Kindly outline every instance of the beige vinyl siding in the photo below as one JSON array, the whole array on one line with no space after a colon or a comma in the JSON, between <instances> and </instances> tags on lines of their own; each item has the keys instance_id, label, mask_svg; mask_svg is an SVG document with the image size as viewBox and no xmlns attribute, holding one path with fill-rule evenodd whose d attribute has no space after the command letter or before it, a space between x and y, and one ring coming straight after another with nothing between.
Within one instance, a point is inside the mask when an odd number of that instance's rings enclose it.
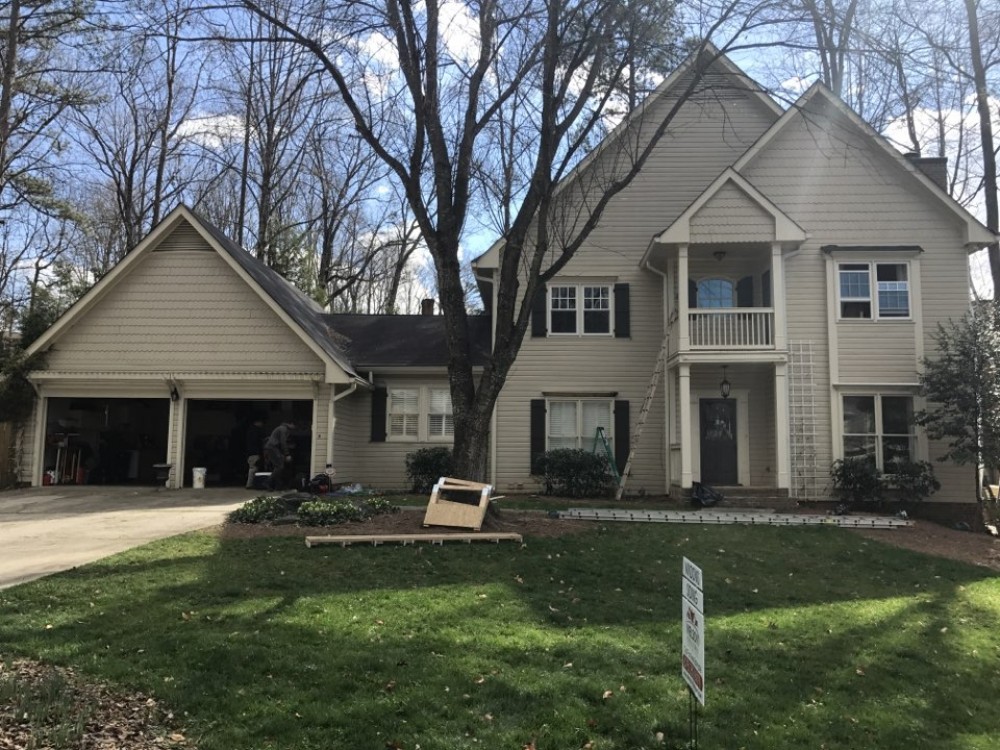
<instances>
[{"instance_id":1,"label":"beige vinyl siding","mask_svg":"<svg viewBox=\"0 0 1000 750\"><path fill-rule=\"evenodd\" d=\"M920 292L923 342L901 343L880 339L879 347L856 341L848 324L835 324L840 361L833 371L857 383L916 382L918 343L928 355L934 351L931 336L938 322L963 315L968 305L968 273L962 226L943 203L866 138L839 118L815 113L790 123L740 172L811 235L801 252L786 262L786 279L789 340L812 341L816 380L818 428L818 467L827 467L833 458L830 400L840 394L831 390L827 329L829 322L826 259L820 248L824 245L919 245L924 249L919 259ZM967 469L935 462L935 470L943 485L935 500L968 500ZM940 455L940 446L931 445L930 458ZM845 350L856 343L862 346L855 354ZM907 350L912 364L906 369ZM911 330L904 325L890 330Z\"/></svg>"},{"instance_id":2,"label":"beige vinyl siding","mask_svg":"<svg viewBox=\"0 0 1000 750\"><path fill-rule=\"evenodd\" d=\"M392 490L408 490L410 485L405 466L406 455L422 448L433 447L452 447L450 440L397 440L388 435L385 442L371 442L371 391L360 391L337 402L337 434L335 440L335 461L339 461L338 476L379 489ZM397 388L448 388L447 377L442 376L388 376L376 379L375 385L379 387ZM345 465L336 458L342 450L351 457L351 467L344 467L343 475L340 467ZM422 412L420 418L422 424L426 424L426 413Z\"/></svg>"},{"instance_id":3,"label":"beige vinyl siding","mask_svg":"<svg viewBox=\"0 0 1000 750\"><path fill-rule=\"evenodd\" d=\"M630 401L630 426L634 429L664 333L663 279L638 267L653 235L666 229L685 208L774 121L776 115L750 94L729 88L725 100L711 95L685 106L633 184L612 200L597 228L555 281L571 282L591 279L630 284L631 338L607 336L576 336L532 338L529 331L497 403L497 481L500 491L527 491L537 488L529 473L530 402L548 392L617 392L616 398ZM665 384L660 383L634 460L629 492L663 493L666 489ZM595 160L578 184L581 189L596 182L615 155L607 152ZM657 114L672 104L664 99L650 108L650 129Z\"/></svg>"},{"instance_id":4,"label":"beige vinyl siding","mask_svg":"<svg viewBox=\"0 0 1000 750\"><path fill-rule=\"evenodd\" d=\"M150 253L58 339L48 359L48 369L57 372L180 372L201 371L217 373L313 373L321 376L326 369L319 358L215 252L178 251Z\"/></svg>"},{"instance_id":5,"label":"beige vinyl siding","mask_svg":"<svg viewBox=\"0 0 1000 750\"><path fill-rule=\"evenodd\" d=\"M773 217L735 185L730 183L723 186L690 220L691 243L719 243L761 241L771 242L775 235L775 226Z\"/></svg>"},{"instance_id":6,"label":"beige vinyl siding","mask_svg":"<svg viewBox=\"0 0 1000 750\"><path fill-rule=\"evenodd\" d=\"M370 441L370 396L367 390L360 389L353 394L334 403L336 423L334 435L334 445L333 460L334 468L337 472L337 481L360 482L358 454L360 446Z\"/></svg>"},{"instance_id":7,"label":"beige vinyl siding","mask_svg":"<svg viewBox=\"0 0 1000 750\"><path fill-rule=\"evenodd\" d=\"M313 408L311 472L316 473L325 469L329 436L329 410L332 386L325 384L317 385L314 392Z\"/></svg>"},{"instance_id":8,"label":"beige vinyl siding","mask_svg":"<svg viewBox=\"0 0 1000 750\"><path fill-rule=\"evenodd\" d=\"M838 349L839 353L838 370L840 383L916 383L916 366L917 362L915 332L916 326L912 323L894 322L890 323L840 323L837 327Z\"/></svg>"},{"instance_id":9,"label":"beige vinyl siding","mask_svg":"<svg viewBox=\"0 0 1000 750\"><path fill-rule=\"evenodd\" d=\"M26 422L20 432L13 432L12 438L15 442L14 449L16 453L14 464L11 468L19 482L29 483L33 481L32 470L35 455L36 423L38 410L44 408L42 399L36 399L32 416Z\"/></svg>"}]
</instances>

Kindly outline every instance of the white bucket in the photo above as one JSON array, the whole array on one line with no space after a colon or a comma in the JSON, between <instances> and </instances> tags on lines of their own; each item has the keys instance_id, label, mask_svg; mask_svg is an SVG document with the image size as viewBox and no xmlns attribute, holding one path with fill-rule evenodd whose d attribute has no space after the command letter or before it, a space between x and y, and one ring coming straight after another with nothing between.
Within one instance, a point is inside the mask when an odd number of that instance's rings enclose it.
<instances>
[{"instance_id":1,"label":"white bucket","mask_svg":"<svg viewBox=\"0 0 1000 750\"><path fill-rule=\"evenodd\" d=\"M205 480L207 471L207 467L192 467L192 488L199 489L205 488Z\"/></svg>"}]
</instances>

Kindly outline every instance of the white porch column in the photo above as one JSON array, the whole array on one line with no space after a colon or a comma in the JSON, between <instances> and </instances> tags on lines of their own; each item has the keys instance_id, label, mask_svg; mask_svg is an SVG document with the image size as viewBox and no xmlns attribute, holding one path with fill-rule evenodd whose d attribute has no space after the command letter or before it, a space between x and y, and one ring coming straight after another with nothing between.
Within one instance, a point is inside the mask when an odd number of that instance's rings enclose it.
<instances>
[{"instance_id":1,"label":"white porch column","mask_svg":"<svg viewBox=\"0 0 1000 750\"><path fill-rule=\"evenodd\" d=\"M694 439L692 434L691 413L690 364L682 363L678 367L679 381L680 433L679 437L681 457L681 488L690 488L693 482L691 441ZM684 323L686 329L686 319Z\"/></svg>"},{"instance_id":2,"label":"white porch column","mask_svg":"<svg viewBox=\"0 0 1000 750\"><path fill-rule=\"evenodd\" d=\"M680 352L689 351L689 312L688 281L689 277L688 264L688 244L680 244L678 248L677 282L678 286L678 304L679 310L678 323L679 327L678 346Z\"/></svg>"},{"instance_id":3,"label":"white porch column","mask_svg":"<svg viewBox=\"0 0 1000 750\"><path fill-rule=\"evenodd\" d=\"M782 489L790 489L791 482L790 475L790 423L789 418L787 373L788 365L784 363L776 363L775 368L775 408L777 488Z\"/></svg>"},{"instance_id":4,"label":"white porch column","mask_svg":"<svg viewBox=\"0 0 1000 750\"><path fill-rule=\"evenodd\" d=\"M787 348L787 334L784 272L782 251L780 243L772 242L771 263L772 306L774 310L774 347L781 352Z\"/></svg>"}]
</instances>

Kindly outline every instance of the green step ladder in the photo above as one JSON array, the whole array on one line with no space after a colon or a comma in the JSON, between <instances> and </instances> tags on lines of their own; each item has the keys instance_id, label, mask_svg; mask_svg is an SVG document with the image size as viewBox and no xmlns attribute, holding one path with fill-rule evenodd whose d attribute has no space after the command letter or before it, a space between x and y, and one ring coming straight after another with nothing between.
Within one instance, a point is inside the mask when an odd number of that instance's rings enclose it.
<instances>
[{"instance_id":1,"label":"green step ladder","mask_svg":"<svg viewBox=\"0 0 1000 750\"><path fill-rule=\"evenodd\" d=\"M603 427L598 426L595 431L592 453L598 453L599 447L607 459L610 472L618 485L621 485L621 476L618 471L616 461Z\"/></svg>"}]
</instances>

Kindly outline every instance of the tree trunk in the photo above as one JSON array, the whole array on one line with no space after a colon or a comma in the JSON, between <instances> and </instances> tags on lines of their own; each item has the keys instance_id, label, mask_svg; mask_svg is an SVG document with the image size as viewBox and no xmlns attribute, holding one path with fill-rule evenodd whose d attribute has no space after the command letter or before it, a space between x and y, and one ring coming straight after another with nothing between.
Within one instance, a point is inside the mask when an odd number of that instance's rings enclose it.
<instances>
[{"instance_id":1,"label":"tree trunk","mask_svg":"<svg viewBox=\"0 0 1000 750\"><path fill-rule=\"evenodd\" d=\"M992 128L989 95L980 37L978 15L975 0L965 0L965 6L968 16L970 47L980 126L981 145L984 173L983 189L988 229L996 234L1000 217L998 210L997 175L996 155ZM1000 298L1000 244L994 242L989 246L988 251L995 300Z\"/></svg>"}]
</instances>

